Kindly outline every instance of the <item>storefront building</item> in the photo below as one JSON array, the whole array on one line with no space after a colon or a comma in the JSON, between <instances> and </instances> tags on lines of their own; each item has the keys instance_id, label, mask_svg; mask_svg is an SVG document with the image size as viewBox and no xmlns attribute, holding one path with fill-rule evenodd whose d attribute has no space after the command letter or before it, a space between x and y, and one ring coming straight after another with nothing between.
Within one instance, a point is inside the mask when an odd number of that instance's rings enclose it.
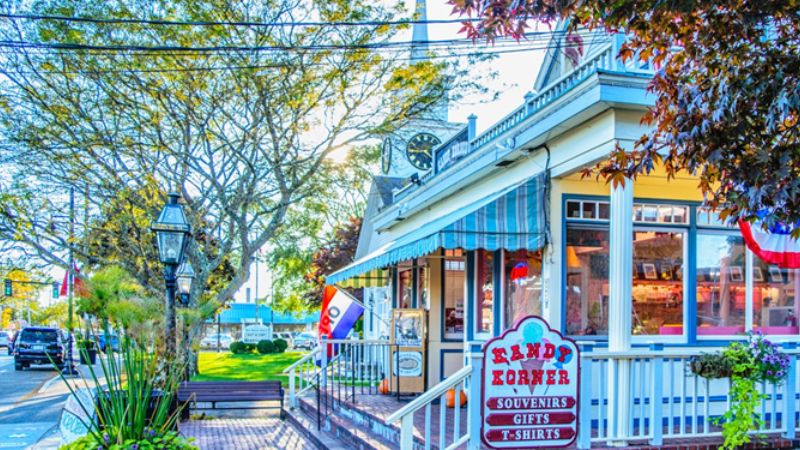
<instances>
[{"instance_id":1,"label":"storefront building","mask_svg":"<svg viewBox=\"0 0 800 450\"><path fill-rule=\"evenodd\" d=\"M412 180L383 174L379 183L394 185L391 196L371 195L356 262L329 276L329 285L382 273L383 285L373 289L388 306L379 310L380 321L390 323L393 309L420 308L427 314L426 389L457 373L485 343L528 315L541 316L555 329L579 343L584 353L598 355L584 361L581 376L584 435L576 442L584 448L596 442L619 445L637 437L659 445L663 438L707 435L709 418L724 407L726 399L710 400L726 388L684 377L684 366L660 359L665 350L678 359L744 337L746 332L759 330L778 342L796 342L798 333L800 273L766 264L746 248L738 228L723 223L715 213L704 208L696 177L685 173L669 181L662 169L615 187L580 173L605 158L617 146L629 149L646 130L639 122L653 100L646 91L651 69L622 63L615 58L622 37L592 38L580 59L572 60L561 48L549 51L531 93L504 119L478 136L473 118L431 148L431 165ZM775 419L795 412L794 400L772 405L771 430L793 435L795 426ZM681 400L663 410L651 406L664 388L683 389ZM680 421L680 432L671 428L672 420ZM663 430L654 423L665 422Z\"/></svg>"}]
</instances>

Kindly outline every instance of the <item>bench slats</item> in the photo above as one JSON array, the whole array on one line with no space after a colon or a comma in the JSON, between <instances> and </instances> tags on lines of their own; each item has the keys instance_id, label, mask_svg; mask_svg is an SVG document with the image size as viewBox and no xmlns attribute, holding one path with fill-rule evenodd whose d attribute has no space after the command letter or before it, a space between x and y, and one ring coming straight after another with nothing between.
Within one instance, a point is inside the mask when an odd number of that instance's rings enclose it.
<instances>
[{"instance_id":1,"label":"bench slats","mask_svg":"<svg viewBox=\"0 0 800 450\"><path fill-rule=\"evenodd\" d=\"M212 407L216 407L216 403L233 402L264 401L280 401L281 418L284 417L283 403L284 397L284 391L279 381L264 381L262 382L184 382L179 386L178 395L178 400L184 402L191 402L195 404L199 402L212 403Z\"/></svg>"}]
</instances>

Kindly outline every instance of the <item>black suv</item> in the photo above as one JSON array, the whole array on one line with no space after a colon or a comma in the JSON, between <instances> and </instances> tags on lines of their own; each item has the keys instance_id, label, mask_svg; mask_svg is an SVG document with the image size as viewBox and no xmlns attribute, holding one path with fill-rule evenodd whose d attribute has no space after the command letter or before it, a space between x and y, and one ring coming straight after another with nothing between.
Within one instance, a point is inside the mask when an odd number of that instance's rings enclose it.
<instances>
[{"instance_id":1,"label":"black suv","mask_svg":"<svg viewBox=\"0 0 800 450\"><path fill-rule=\"evenodd\" d=\"M28 327L21 330L15 338L13 350L15 369L18 371L33 364L42 364L51 365L51 361L57 365L60 370L63 367L65 359L65 347L59 330L54 328L34 327Z\"/></svg>"}]
</instances>

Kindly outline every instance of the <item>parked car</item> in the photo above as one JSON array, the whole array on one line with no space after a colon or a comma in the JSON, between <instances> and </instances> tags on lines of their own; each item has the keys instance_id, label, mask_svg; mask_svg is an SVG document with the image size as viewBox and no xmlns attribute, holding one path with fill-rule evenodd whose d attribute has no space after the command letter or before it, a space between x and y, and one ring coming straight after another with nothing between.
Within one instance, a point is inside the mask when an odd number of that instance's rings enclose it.
<instances>
[{"instance_id":1,"label":"parked car","mask_svg":"<svg viewBox=\"0 0 800 450\"><path fill-rule=\"evenodd\" d=\"M103 332L99 332L95 337L97 341L97 348L106 353L109 349L113 352L120 352L119 339L118 335L111 333L107 335ZM105 342L107 338L108 342Z\"/></svg>"},{"instance_id":2,"label":"parked car","mask_svg":"<svg viewBox=\"0 0 800 450\"><path fill-rule=\"evenodd\" d=\"M10 339L11 337L9 333L5 331L0 330L0 347L3 347L10 348Z\"/></svg>"},{"instance_id":3,"label":"parked car","mask_svg":"<svg viewBox=\"0 0 800 450\"><path fill-rule=\"evenodd\" d=\"M310 350L314 349L317 345L317 336L311 333L300 333L293 341L293 348L298 349L306 349Z\"/></svg>"},{"instance_id":4,"label":"parked car","mask_svg":"<svg viewBox=\"0 0 800 450\"><path fill-rule=\"evenodd\" d=\"M58 329L41 327L26 327L19 332L15 340L13 352L15 365L15 370L19 371L33 364L42 364L49 365L53 363L60 369L63 367L65 358L65 347Z\"/></svg>"},{"instance_id":5,"label":"parked car","mask_svg":"<svg viewBox=\"0 0 800 450\"><path fill-rule=\"evenodd\" d=\"M230 334L224 333L216 334L218 333L207 334L201 341L200 344L201 348L210 348L216 349L218 344L221 349L228 349L233 341L233 339Z\"/></svg>"},{"instance_id":6,"label":"parked car","mask_svg":"<svg viewBox=\"0 0 800 450\"><path fill-rule=\"evenodd\" d=\"M282 339L287 342L289 348L294 348L294 343L293 345L294 338L291 332L278 332L274 334L274 338L277 339Z\"/></svg>"}]
</instances>

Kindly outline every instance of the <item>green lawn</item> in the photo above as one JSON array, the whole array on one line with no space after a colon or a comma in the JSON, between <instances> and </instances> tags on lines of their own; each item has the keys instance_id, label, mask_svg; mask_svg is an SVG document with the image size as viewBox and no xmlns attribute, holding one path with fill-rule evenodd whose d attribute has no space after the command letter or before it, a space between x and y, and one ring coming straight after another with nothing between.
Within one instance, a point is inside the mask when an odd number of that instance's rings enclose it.
<instances>
[{"instance_id":1,"label":"green lawn","mask_svg":"<svg viewBox=\"0 0 800 450\"><path fill-rule=\"evenodd\" d=\"M251 381L280 380L284 386L288 385L288 376L281 373L284 369L304 356L308 352L287 352L280 354L272 354L262 355L258 354L246 355L235 355L229 352L201 352L199 356L199 374L193 377L191 381Z\"/></svg>"}]
</instances>

